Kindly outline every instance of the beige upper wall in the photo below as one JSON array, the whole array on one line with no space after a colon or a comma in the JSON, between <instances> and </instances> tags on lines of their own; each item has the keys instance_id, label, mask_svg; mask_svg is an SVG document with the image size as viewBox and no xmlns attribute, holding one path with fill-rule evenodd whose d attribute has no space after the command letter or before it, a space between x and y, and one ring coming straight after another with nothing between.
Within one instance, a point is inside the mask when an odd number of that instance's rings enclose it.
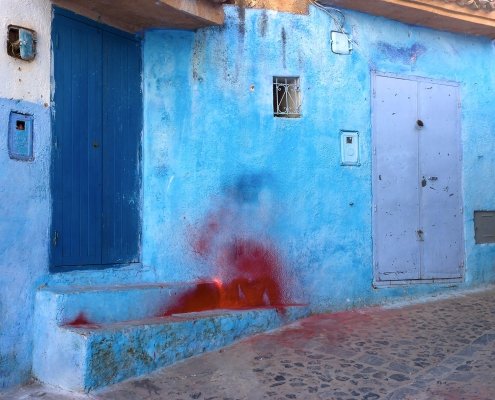
<instances>
[{"instance_id":1,"label":"beige upper wall","mask_svg":"<svg viewBox=\"0 0 495 400\"><path fill-rule=\"evenodd\" d=\"M157 28L184 29L191 30L214 25L222 25L224 21L224 12L221 4L208 0L85 0L53 0L54 4L89 18L125 31L135 33L143 30Z\"/></svg>"},{"instance_id":2,"label":"beige upper wall","mask_svg":"<svg viewBox=\"0 0 495 400\"><path fill-rule=\"evenodd\" d=\"M262 8L271 9L284 12L288 12L302 14L308 14L309 0L235 0L235 4L242 7L251 8Z\"/></svg>"},{"instance_id":3,"label":"beige upper wall","mask_svg":"<svg viewBox=\"0 0 495 400\"><path fill-rule=\"evenodd\" d=\"M483 35L495 39L495 13L482 10L473 10L467 7L462 7L452 2L424 0L319 0L324 4L336 7L347 8L400 21L410 24L429 27L434 29L476 35Z\"/></svg>"},{"instance_id":4,"label":"beige upper wall","mask_svg":"<svg viewBox=\"0 0 495 400\"><path fill-rule=\"evenodd\" d=\"M51 41L50 37L51 25L51 4L49 0L0 0L1 9L0 18L1 41L0 52L0 97L5 98L21 99L42 104L50 102ZM18 25L35 30L37 37L37 54L35 59L30 62L15 59L7 55L6 51L7 31L9 25Z\"/></svg>"}]
</instances>

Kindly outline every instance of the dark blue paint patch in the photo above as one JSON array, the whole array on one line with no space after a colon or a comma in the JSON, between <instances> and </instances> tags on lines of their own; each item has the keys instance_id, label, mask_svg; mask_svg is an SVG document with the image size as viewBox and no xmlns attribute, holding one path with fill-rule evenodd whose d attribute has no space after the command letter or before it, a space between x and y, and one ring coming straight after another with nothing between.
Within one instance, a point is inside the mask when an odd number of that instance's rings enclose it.
<instances>
[{"instance_id":1,"label":"dark blue paint patch","mask_svg":"<svg viewBox=\"0 0 495 400\"><path fill-rule=\"evenodd\" d=\"M193 80L200 82L204 81L203 80L203 70L204 66L203 63L205 55L204 35L200 33L196 33L195 38L192 57L192 68Z\"/></svg>"},{"instance_id":2,"label":"dark blue paint patch","mask_svg":"<svg viewBox=\"0 0 495 400\"><path fill-rule=\"evenodd\" d=\"M241 3L241 7L240 5L237 10L238 14L238 20L239 22L238 27L238 31L241 38L242 39L246 33L246 11L243 5Z\"/></svg>"},{"instance_id":3,"label":"dark blue paint patch","mask_svg":"<svg viewBox=\"0 0 495 400\"><path fill-rule=\"evenodd\" d=\"M392 61L400 62L406 64L415 63L420 56L426 53L427 49L423 45L416 43L409 47L397 47L385 42L379 42L377 47L379 52L383 54L385 57Z\"/></svg>"},{"instance_id":4,"label":"dark blue paint patch","mask_svg":"<svg viewBox=\"0 0 495 400\"><path fill-rule=\"evenodd\" d=\"M283 67L284 69L288 66L286 66L287 52L287 34L285 29L283 26L281 33L282 46L283 60Z\"/></svg>"},{"instance_id":5,"label":"dark blue paint patch","mask_svg":"<svg viewBox=\"0 0 495 400\"><path fill-rule=\"evenodd\" d=\"M260 193L266 187L270 186L272 178L269 174L263 173L247 173L239 176L232 185L226 187L225 192L239 204L248 203L254 203L258 201Z\"/></svg>"},{"instance_id":6,"label":"dark blue paint patch","mask_svg":"<svg viewBox=\"0 0 495 400\"><path fill-rule=\"evenodd\" d=\"M267 33L269 20L268 19L268 15L266 10L263 10L259 21L259 25L260 33L262 37L265 37Z\"/></svg>"}]
</instances>

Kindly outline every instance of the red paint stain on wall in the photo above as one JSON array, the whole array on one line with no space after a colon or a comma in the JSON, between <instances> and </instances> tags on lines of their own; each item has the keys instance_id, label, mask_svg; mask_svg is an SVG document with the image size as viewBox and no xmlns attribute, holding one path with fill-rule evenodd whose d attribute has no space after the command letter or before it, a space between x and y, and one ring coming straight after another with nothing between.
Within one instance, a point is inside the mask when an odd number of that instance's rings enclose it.
<instances>
[{"instance_id":1,"label":"red paint stain on wall","mask_svg":"<svg viewBox=\"0 0 495 400\"><path fill-rule=\"evenodd\" d=\"M218 261L225 272L223 279L216 278L213 282L199 282L195 288L180 296L167 310L164 315L220 309L245 309L270 306L281 307L287 304L281 279L282 268L276 251L271 247L253 240L246 239L242 240L238 239L221 249ZM208 254L207 240L201 239L197 244L199 249Z\"/></svg>"},{"instance_id":2,"label":"red paint stain on wall","mask_svg":"<svg viewBox=\"0 0 495 400\"><path fill-rule=\"evenodd\" d=\"M247 173L238 177L235 182L228 184L224 189L224 196L214 200L220 202L206 217L203 223L189 232L189 243L194 254L211 272L192 289L181 295L165 310L164 315L222 309L245 309L261 307L275 307L280 310L291 304L288 288L293 289L294 284L290 278L281 253L269 235L279 206L272 195L273 179L269 174L257 173Z\"/></svg>"}]
</instances>

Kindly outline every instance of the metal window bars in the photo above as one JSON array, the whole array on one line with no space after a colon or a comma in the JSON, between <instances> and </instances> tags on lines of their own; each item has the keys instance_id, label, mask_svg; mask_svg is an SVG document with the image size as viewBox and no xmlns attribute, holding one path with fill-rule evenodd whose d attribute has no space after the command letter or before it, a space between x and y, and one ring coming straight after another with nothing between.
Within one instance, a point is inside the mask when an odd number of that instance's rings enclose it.
<instances>
[{"instance_id":1,"label":"metal window bars","mask_svg":"<svg viewBox=\"0 0 495 400\"><path fill-rule=\"evenodd\" d=\"M297 118L301 117L301 102L300 83L298 77L273 77L273 93L274 117Z\"/></svg>"}]
</instances>

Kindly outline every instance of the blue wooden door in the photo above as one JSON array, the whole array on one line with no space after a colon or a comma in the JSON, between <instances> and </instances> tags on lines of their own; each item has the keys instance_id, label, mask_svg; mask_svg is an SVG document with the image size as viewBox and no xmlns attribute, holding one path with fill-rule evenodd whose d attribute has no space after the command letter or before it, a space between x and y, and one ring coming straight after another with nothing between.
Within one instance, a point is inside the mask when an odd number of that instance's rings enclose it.
<instances>
[{"instance_id":1,"label":"blue wooden door","mask_svg":"<svg viewBox=\"0 0 495 400\"><path fill-rule=\"evenodd\" d=\"M102 264L139 262L139 246L140 164L140 140L142 128L141 123L142 116L140 51L139 45L135 41L125 40L120 36L110 32L103 32L103 99L102 146L103 150L102 169L104 187L102 199Z\"/></svg>"},{"instance_id":2,"label":"blue wooden door","mask_svg":"<svg viewBox=\"0 0 495 400\"><path fill-rule=\"evenodd\" d=\"M106 265L125 264L139 261L140 143L142 119L140 42L130 35L95 23L56 8L53 24L54 85L52 192L53 196L52 247L52 264L55 270L102 267Z\"/></svg>"}]
</instances>

